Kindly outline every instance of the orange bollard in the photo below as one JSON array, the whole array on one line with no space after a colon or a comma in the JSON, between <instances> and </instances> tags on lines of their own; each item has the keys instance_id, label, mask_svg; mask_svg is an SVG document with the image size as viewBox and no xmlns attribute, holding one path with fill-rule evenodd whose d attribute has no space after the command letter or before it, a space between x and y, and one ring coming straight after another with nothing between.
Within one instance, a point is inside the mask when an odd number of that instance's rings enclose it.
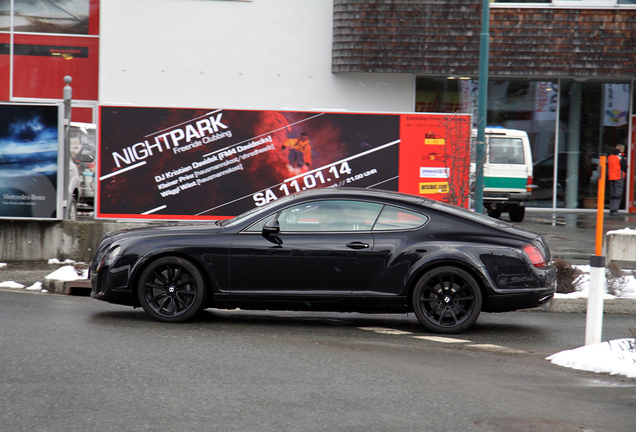
<instances>
[{"instance_id":1,"label":"orange bollard","mask_svg":"<svg viewBox=\"0 0 636 432\"><path fill-rule=\"evenodd\" d=\"M601 155L599 161L600 175L598 183L597 204L597 214L596 237L596 248L595 252L597 256L602 256L604 211L605 191L606 163L607 155Z\"/></svg>"}]
</instances>

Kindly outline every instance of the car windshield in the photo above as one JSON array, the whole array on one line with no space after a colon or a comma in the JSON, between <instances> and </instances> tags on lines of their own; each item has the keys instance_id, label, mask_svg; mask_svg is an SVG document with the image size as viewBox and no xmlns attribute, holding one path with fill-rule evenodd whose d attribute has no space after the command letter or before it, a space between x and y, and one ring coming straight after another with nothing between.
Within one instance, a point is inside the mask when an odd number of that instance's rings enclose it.
<instances>
[{"instance_id":1,"label":"car windshield","mask_svg":"<svg viewBox=\"0 0 636 432\"><path fill-rule=\"evenodd\" d=\"M508 164L525 164L522 140L518 138L491 137L489 143L489 163Z\"/></svg>"},{"instance_id":2,"label":"car windshield","mask_svg":"<svg viewBox=\"0 0 636 432\"><path fill-rule=\"evenodd\" d=\"M289 195L282 198L276 200L270 203L260 207L256 207L233 218L225 220L217 221L217 225L225 227L232 227L240 224L246 221L254 216L262 214L269 210L271 206L277 203L285 202L291 200L293 197L293 195Z\"/></svg>"}]
</instances>

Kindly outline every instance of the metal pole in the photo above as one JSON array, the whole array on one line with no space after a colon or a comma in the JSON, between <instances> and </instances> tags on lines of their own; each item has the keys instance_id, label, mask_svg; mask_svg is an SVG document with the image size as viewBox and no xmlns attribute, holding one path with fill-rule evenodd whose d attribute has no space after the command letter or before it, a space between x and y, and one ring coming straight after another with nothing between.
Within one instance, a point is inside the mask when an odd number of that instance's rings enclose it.
<instances>
[{"instance_id":1,"label":"metal pole","mask_svg":"<svg viewBox=\"0 0 636 432\"><path fill-rule=\"evenodd\" d=\"M602 240L605 193L606 155L600 155L599 165L600 171L600 175L598 183L597 208L596 245L595 255L590 257L590 277L586 316L586 322L585 345L601 343L603 322L604 302L605 258L602 254Z\"/></svg>"},{"instance_id":2,"label":"metal pole","mask_svg":"<svg viewBox=\"0 0 636 432\"><path fill-rule=\"evenodd\" d=\"M478 82L479 80L478 111L478 124L476 148L476 162L475 197L475 211L478 213L483 213L483 198L484 180L483 171L485 152L485 131L487 120L488 67L489 51L489 0L483 0L482 5L482 18L480 44L479 73Z\"/></svg>"},{"instance_id":3,"label":"metal pole","mask_svg":"<svg viewBox=\"0 0 636 432\"><path fill-rule=\"evenodd\" d=\"M69 218L69 170L69 164L71 155L70 150L70 135L71 113L72 88L69 84L73 81L71 76L65 76L64 81L66 84L63 89L64 109L64 137L63 160L63 166L62 183L64 188L63 193L63 218L68 221Z\"/></svg>"}]
</instances>

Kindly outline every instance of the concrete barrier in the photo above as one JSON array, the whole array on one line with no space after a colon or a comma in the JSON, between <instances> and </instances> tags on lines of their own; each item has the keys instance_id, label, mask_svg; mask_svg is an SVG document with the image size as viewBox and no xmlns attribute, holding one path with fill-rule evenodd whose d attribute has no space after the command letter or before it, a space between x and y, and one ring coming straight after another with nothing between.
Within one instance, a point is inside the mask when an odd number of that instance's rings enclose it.
<instances>
[{"instance_id":1,"label":"concrete barrier","mask_svg":"<svg viewBox=\"0 0 636 432\"><path fill-rule=\"evenodd\" d=\"M108 232L121 229L151 225L149 222L124 222L91 220L87 221L43 221L21 220L1 220L0 225L0 262L45 262L53 257L63 261L67 259L85 262L90 262L103 236Z\"/></svg>"},{"instance_id":2,"label":"concrete barrier","mask_svg":"<svg viewBox=\"0 0 636 432\"><path fill-rule=\"evenodd\" d=\"M609 231L605 234L604 241L604 252L607 259L607 263L615 262L619 266L624 269L636 269L636 230L626 228L622 230Z\"/></svg>"}]
</instances>

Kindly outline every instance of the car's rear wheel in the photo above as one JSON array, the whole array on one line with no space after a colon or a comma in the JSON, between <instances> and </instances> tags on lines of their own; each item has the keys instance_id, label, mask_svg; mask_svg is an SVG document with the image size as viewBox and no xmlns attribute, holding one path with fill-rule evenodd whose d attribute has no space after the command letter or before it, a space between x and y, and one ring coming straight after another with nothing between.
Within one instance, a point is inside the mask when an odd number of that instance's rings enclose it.
<instances>
[{"instance_id":1,"label":"car's rear wheel","mask_svg":"<svg viewBox=\"0 0 636 432\"><path fill-rule=\"evenodd\" d=\"M472 326L481 312L482 296L479 286L473 277L467 272L459 268L451 266L442 266L429 271L419 280L413 293L413 305L415 313L418 319L425 327L434 332L441 333L455 333L463 331Z\"/></svg>"},{"instance_id":2,"label":"car's rear wheel","mask_svg":"<svg viewBox=\"0 0 636 432\"><path fill-rule=\"evenodd\" d=\"M519 206L515 207L513 207L509 212L510 220L513 222L522 222L524 218L525 212L525 207Z\"/></svg>"},{"instance_id":3,"label":"car's rear wheel","mask_svg":"<svg viewBox=\"0 0 636 432\"><path fill-rule=\"evenodd\" d=\"M151 262L142 273L140 278L137 292L140 303L147 314L158 321L165 322L183 322L192 318L200 312L203 308L205 296L205 288L204 281L200 273L192 263L180 257L164 257Z\"/></svg>"}]
</instances>

